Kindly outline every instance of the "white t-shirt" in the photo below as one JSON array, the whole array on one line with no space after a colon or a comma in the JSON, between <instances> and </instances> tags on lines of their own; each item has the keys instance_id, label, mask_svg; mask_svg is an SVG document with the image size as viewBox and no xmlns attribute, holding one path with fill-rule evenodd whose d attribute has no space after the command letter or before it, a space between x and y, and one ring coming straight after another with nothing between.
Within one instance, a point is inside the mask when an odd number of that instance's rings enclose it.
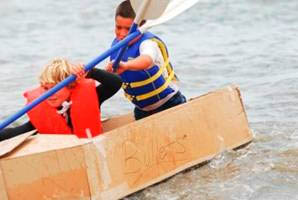
<instances>
[{"instance_id":1,"label":"white t-shirt","mask_svg":"<svg viewBox=\"0 0 298 200\"><path fill-rule=\"evenodd\" d=\"M151 67L155 65L161 67L164 65L164 61L160 48L159 48L157 43L152 40L148 39L146 40L144 40L140 45L139 52L140 50L140 55L147 55L151 57L153 61L153 65ZM166 97L157 102L142 109L142 110L147 111L153 110L164 104L167 101L178 92L178 86L172 82L171 82L169 86L173 89L174 89L174 92L170 94ZM165 77L169 76L168 75L166 71L164 71L164 72Z\"/></svg>"},{"instance_id":2,"label":"white t-shirt","mask_svg":"<svg viewBox=\"0 0 298 200\"><path fill-rule=\"evenodd\" d=\"M139 50L141 55L147 55L151 57L152 59L154 64L151 67L154 65L156 65L160 67L163 66L164 62L164 61L160 48L159 48L157 43L150 39L146 39L148 40L144 40L140 45L140 46Z\"/></svg>"}]
</instances>

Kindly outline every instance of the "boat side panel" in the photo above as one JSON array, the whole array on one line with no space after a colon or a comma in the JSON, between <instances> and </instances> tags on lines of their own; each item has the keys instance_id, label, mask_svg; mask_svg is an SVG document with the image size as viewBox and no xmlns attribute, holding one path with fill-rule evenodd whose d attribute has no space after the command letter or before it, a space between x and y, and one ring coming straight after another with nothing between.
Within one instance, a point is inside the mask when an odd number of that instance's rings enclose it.
<instances>
[{"instance_id":1,"label":"boat side panel","mask_svg":"<svg viewBox=\"0 0 298 200\"><path fill-rule=\"evenodd\" d=\"M191 166L210 159L218 153L227 149L231 149L248 142L252 139L251 133L249 129L244 109L240 100L240 96L236 88L230 87L225 89L210 93L187 103L168 110L118 128L109 132L99 141L95 142L97 148L101 148L101 152L105 151L105 164L109 170L105 172L110 178L107 189L103 190L101 195L103 199L117 199L157 182Z\"/></svg>"},{"instance_id":2,"label":"boat side panel","mask_svg":"<svg viewBox=\"0 0 298 200\"><path fill-rule=\"evenodd\" d=\"M90 199L90 193L85 160L83 148L79 146L71 148L37 154L28 156L20 157L16 159L9 159L1 160L2 172L5 176L6 191L10 200L17 200L21 199L25 200L40 199L40 200L47 199Z\"/></svg>"}]
</instances>

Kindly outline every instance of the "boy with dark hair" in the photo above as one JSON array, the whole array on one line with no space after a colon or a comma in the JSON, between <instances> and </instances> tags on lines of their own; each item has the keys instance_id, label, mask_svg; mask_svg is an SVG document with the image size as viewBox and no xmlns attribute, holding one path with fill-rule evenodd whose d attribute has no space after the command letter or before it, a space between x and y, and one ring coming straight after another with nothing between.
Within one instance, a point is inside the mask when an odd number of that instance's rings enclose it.
<instances>
[{"instance_id":1,"label":"boy with dark hair","mask_svg":"<svg viewBox=\"0 0 298 200\"><path fill-rule=\"evenodd\" d=\"M160 38L150 32L146 32L130 42L127 50L124 54L118 68L117 72L122 78L125 95L135 106L134 113L136 120L140 119L175 106L186 102L186 98L181 93L177 85L172 81L175 75L171 64L166 46ZM117 6L115 17L115 33L116 37L113 42L112 46L124 39L127 35L136 15L131 5L129 0L125 0ZM107 67L107 71L112 71L113 62L110 62ZM117 55L117 51L111 55L110 60L113 61Z\"/></svg>"}]
</instances>

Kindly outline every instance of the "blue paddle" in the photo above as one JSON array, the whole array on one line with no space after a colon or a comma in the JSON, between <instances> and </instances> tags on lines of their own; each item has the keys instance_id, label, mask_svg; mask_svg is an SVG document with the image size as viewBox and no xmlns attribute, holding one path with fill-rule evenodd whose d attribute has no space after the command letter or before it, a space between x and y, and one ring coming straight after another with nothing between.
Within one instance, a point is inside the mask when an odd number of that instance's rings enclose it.
<instances>
[{"instance_id":1,"label":"blue paddle","mask_svg":"<svg viewBox=\"0 0 298 200\"><path fill-rule=\"evenodd\" d=\"M19 118L37 105L61 89L66 86L70 83L76 80L76 76L75 75L71 75L65 79L46 92L19 111L13 115L9 117L0 123L0 130L1 130ZM102 61L108 57L114 52L119 49L123 46L127 45L129 42L139 35L140 35L140 31L136 31L128 36L123 40L96 58L92 61L87 64L84 68L86 72L95 67L98 63Z\"/></svg>"},{"instance_id":2,"label":"blue paddle","mask_svg":"<svg viewBox=\"0 0 298 200\"><path fill-rule=\"evenodd\" d=\"M76 80L76 75L71 75L62 81L46 92L19 111L13 115L9 117L0 123L0 130L1 130L16 120L46 99L70 83ZM153 19L159 17L165 9L166 5L161 8L157 9L155 8L159 1L166 1L168 4L168 0L133 0L135 6L139 7L140 9L136 11L139 21L143 21L144 17L148 17L149 19ZM84 68L86 72L90 70L117 50L124 46L127 46L129 42L141 34L137 29L137 25L134 31L130 34L124 39L120 42L102 54L89 63Z\"/></svg>"}]
</instances>

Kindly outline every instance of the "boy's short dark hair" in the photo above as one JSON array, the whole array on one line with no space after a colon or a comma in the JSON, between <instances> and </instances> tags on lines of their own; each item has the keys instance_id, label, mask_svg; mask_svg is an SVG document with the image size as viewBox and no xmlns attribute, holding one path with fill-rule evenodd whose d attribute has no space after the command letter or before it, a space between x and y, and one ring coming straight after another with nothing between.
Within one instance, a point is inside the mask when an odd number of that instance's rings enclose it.
<instances>
[{"instance_id":1,"label":"boy's short dark hair","mask_svg":"<svg viewBox=\"0 0 298 200\"><path fill-rule=\"evenodd\" d=\"M118 16L125 18L128 18L135 19L136 15L134 10L131 5L130 0L125 0L119 4L116 10L115 19ZM146 21L147 20L142 20L140 24L141 27Z\"/></svg>"},{"instance_id":2,"label":"boy's short dark hair","mask_svg":"<svg viewBox=\"0 0 298 200\"><path fill-rule=\"evenodd\" d=\"M116 10L116 12L115 17L120 16L125 18L129 18L133 19L137 16L136 15L133 9L129 0L125 0L119 4Z\"/></svg>"}]
</instances>

